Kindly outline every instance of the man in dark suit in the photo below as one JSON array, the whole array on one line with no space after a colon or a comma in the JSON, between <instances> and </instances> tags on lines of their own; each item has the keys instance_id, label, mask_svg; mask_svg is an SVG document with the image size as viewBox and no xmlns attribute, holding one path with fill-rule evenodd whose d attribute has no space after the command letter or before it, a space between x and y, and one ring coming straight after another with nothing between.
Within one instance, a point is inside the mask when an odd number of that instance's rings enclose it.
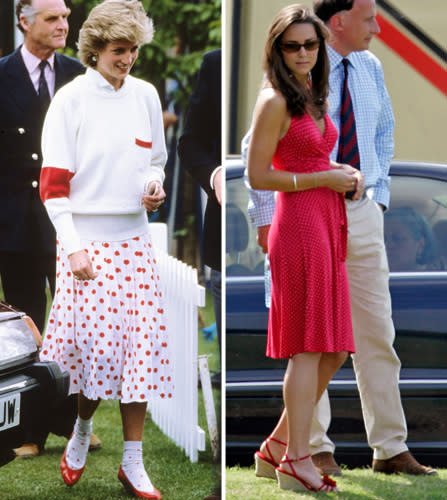
<instances>
[{"instance_id":1,"label":"man in dark suit","mask_svg":"<svg viewBox=\"0 0 447 500\"><path fill-rule=\"evenodd\" d=\"M221 49L205 54L199 73L195 89L191 97L182 136L180 137L178 151L182 164L208 195L204 221L203 246L203 263L211 268L211 282L216 322L220 348L221 330L221 214L222 192L221 141ZM221 498L219 487L215 493L203 500L216 500Z\"/></svg>"},{"instance_id":2,"label":"man in dark suit","mask_svg":"<svg viewBox=\"0 0 447 500\"><path fill-rule=\"evenodd\" d=\"M24 44L9 55L0 59L0 274L6 301L30 315L42 333L46 311L46 285L48 280L52 294L55 287L55 269L56 249L55 232L39 196L39 183L41 164L41 134L44 117L51 99L56 90L86 70L77 60L55 53L57 49L64 47L68 31L68 16L70 12L63 0L19 0L16 7L18 27L24 35ZM59 409L52 409L48 423L48 429L36 429L33 436L28 436L35 447L24 448L24 454L35 455L43 446L49 431L69 437L76 415L76 397L69 397Z\"/></svg>"},{"instance_id":3,"label":"man in dark suit","mask_svg":"<svg viewBox=\"0 0 447 500\"><path fill-rule=\"evenodd\" d=\"M216 321L220 341L221 315L220 283L221 263L221 212L222 190L221 145L221 49L205 54L199 73L195 89L191 97L182 136L180 137L178 150L181 161L184 167L206 192L208 197L204 220L203 251L204 264L211 268L211 280L212 284Z\"/></svg>"}]
</instances>

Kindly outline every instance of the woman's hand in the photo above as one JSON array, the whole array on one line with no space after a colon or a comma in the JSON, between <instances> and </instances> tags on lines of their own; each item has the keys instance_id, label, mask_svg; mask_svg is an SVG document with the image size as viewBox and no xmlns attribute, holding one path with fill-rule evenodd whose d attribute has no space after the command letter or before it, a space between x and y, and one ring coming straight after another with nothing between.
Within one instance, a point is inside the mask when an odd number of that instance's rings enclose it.
<instances>
[{"instance_id":1,"label":"woman's hand","mask_svg":"<svg viewBox=\"0 0 447 500\"><path fill-rule=\"evenodd\" d=\"M329 188L337 192L344 193L357 190L357 185L358 179L356 175L357 170L350 167L346 169L344 165L339 168L335 168L324 172L327 176L326 181L322 184L319 183L319 185L324 185Z\"/></svg>"},{"instance_id":2,"label":"woman's hand","mask_svg":"<svg viewBox=\"0 0 447 500\"><path fill-rule=\"evenodd\" d=\"M94 272L92 263L87 253L83 250L74 253L68 256L70 264L71 270L75 279L82 280L90 280L95 279L98 275L98 273Z\"/></svg>"},{"instance_id":3,"label":"woman's hand","mask_svg":"<svg viewBox=\"0 0 447 500\"><path fill-rule=\"evenodd\" d=\"M144 206L147 211L153 212L157 211L160 205L164 202L166 198L166 194L161 184L157 181L151 181L148 185L144 194L142 198L142 202Z\"/></svg>"},{"instance_id":4,"label":"woman's hand","mask_svg":"<svg viewBox=\"0 0 447 500\"><path fill-rule=\"evenodd\" d=\"M357 183L356 190L352 198L352 200L358 200L362 198L364 191L365 186L364 183L364 177L362 173L358 170L356 170L355 174L354 174L357 180Z\"/></svg>"},{"instance_id":5,"label":"woman's hand","mask_svg":"<svg viewBox=\"0 0 447 500\"><path fill-rule=\"evenodd\" d=\"M357 169L347 164L340 164L340 168L348 172L353 173L356 180L356 184L355 191L354 195L352 196L352 200L358 200L362 198L364 191L364 177L362 173ZM354 189L350 190L353 191Z\"/></svg>"}]
</instances>

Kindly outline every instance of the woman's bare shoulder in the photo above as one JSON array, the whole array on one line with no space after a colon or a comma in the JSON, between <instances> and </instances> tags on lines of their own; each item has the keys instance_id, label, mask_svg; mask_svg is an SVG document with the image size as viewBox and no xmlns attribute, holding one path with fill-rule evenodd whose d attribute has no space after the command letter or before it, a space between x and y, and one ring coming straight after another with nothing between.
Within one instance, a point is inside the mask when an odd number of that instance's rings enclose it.
<instances>
[{"instance_id":1,"label":"woman's bare shoulder","mask_svg":"<svg viewBox=\"0 0 447 500\"><path fill-rule=\"evenodd\" d=\"M285 99L281 93L277 90L270 87L264 87L259 93L256 105L256 115L270 115L272 114L277 115L284 117L287 113L287 104Z\"/></svg>"}]
</instances>

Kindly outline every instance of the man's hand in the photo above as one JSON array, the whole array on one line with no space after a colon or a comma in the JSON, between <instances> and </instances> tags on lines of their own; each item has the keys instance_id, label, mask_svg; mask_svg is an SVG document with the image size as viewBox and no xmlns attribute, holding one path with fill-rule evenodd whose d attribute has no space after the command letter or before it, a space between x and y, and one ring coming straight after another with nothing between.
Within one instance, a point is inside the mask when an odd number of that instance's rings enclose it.
<instances>
[{"instance_id":1,"label":"man's hand","mask_svg":"<svg viewBox=\"0 0 447 500\"><path fill-rule=\"evenodd\" d=\"M216 198L220 206L221 204L222 206L222 168L219 168L219 169L214 176L213 181L213 186Z\"/></svg>"},{"instance_id":2,"label":"man's hand","mask_svg":"<svg viewBox=\"0 0 447 500\"><path fill-rule=\"evenodd\" d=\"M262 248L263 253L268 253L268 232L269 234L270 225L264 225L266 226L261 226L257 227L257 241L258 245Z\"/></svg>"}]
</instances>

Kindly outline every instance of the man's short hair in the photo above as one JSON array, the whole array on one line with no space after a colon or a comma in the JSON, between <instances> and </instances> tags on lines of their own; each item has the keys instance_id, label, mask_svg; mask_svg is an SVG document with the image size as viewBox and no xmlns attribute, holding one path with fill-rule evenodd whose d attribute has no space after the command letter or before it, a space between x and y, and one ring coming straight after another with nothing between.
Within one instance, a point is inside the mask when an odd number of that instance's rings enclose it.
<instances>
[{"instance_id":1,"label":"man's short hair","mask_svg":"<svg viewBox=\"0 0 447 500\"><path fill-rule=\"evenodd\" d=\"M18 0L16 7L17 27L23 34L25 32L21 24L20 19L21 14L32 24L34 23L35 15L39 11L32 7L32 0Z\"/></svg>"},{"instance_id":2,"label":"man's short hair","mask_svg":"<svg viewBox=\"0 0 447 500\"><path fill-rule=\"evenodd\" d=\"M315 14L325 23L327 23L333 15L341 11L346 10L351 10L354 4L354 0L314 0L313 5Z\"/></svg>"}]
</instances>

